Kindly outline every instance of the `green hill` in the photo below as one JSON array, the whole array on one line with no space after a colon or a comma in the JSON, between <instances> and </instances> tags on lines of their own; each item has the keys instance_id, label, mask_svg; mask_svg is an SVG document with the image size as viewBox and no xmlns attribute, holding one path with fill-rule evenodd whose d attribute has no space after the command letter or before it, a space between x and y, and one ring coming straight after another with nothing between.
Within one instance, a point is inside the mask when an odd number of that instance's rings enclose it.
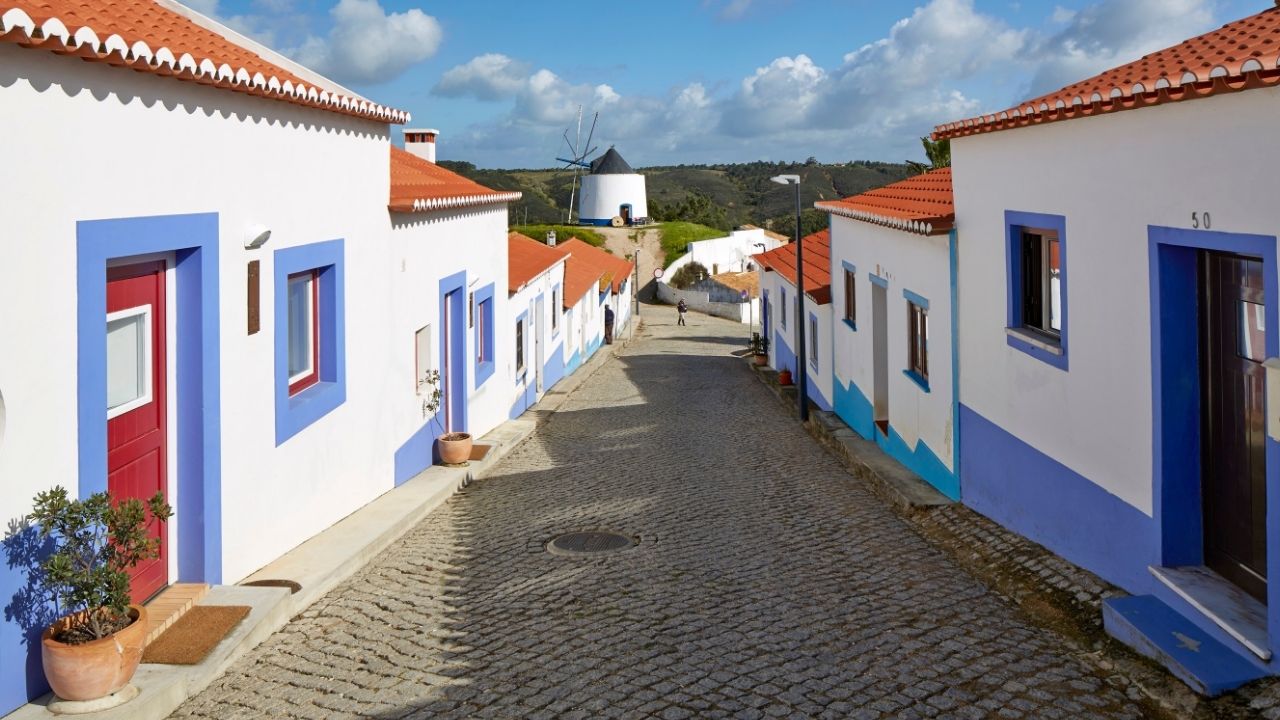
<instances>
[{"instance_id":1,"label":"green hill","mask_svg":"<svg viewBox=\"0 0 1280 720\"><path fill-rule=\"evenodd\" d=\"M664 166L638 169L645 176L651 216L657 220L676 220L696 222L726 230L745 224L753 224L790 234L794 229L794 194L790 188L770 182L769 177L781 174L801 175L801 204L805 210L802 227L807 233L826 225L826 215L811 208L814 202L858 194L905 178L913 173L905 164L858 161L842 164L824 164L811 161L800 163L757 162L733 164ZM565 223L574 174L566 170L485 170L465 162L443 161L439 164L489 187L501 190L523 191L523 200L512 204L512 225Z\"/></svg>"}]
</instances>

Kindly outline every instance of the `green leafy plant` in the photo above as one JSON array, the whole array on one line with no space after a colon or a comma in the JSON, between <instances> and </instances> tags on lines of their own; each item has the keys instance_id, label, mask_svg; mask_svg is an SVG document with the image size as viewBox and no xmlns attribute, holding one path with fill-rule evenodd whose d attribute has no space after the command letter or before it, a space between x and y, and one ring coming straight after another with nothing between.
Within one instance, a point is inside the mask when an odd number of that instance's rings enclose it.
<instances>
[{"instance_id":1,"label":"green leafy plant","mask_svg":"<svg viewBox=\"0 0 1280 720\"><path fill-rule=\"evenodd\" d=\"M762 336L760 332L753 332L752 337L748 344L749 350L756 355L767 355L769 342L767 337Z\"/></svg>"},{"instance_id":2,"label":"green leafy plant","mask_svg":"<svg viewBox=\"0 0 1280 720\"><path fill-rule=\"evenodd\" d=\"M38 526L42 539L52 540L54 549L40 567L43 585L48 589L61 615L69 617L67 625L55 639L74 645L106 637L131 624L127 609L131 602L129 571L140 562L159 557L160 541L147 533L148 518L163 522L174 513L160 492L146 502L133 498L117 502L106 492L96 493L83 500L71 500L65 487L58 486L36 495L29 519Z\"/></svg>"},{"instance_id":3,"label":"green leafy plant","mask_svg":"<svg viewBox=\"0 0 1280 720\"><path fill-rule=\"evenodd\" d=\"M686 289L710 277L710 274L705 266L695 261L691 261L677 270L672 276L670 282L671 286L681 290Z\"/></svg>"},{"instance_id":4,"label":"green leafy plant","mask_svg":"<svg viewBox=\"0 0 1280 720\"><path fill-rule=\"evenodd\" d=\"M936 142L928 137L920 137L924 152L929 162L925 164L909 160L905 162L914 173L918 174L937 169L951 166L951 159L950 140L945 138Z\"/></svg>"}]
</instances>

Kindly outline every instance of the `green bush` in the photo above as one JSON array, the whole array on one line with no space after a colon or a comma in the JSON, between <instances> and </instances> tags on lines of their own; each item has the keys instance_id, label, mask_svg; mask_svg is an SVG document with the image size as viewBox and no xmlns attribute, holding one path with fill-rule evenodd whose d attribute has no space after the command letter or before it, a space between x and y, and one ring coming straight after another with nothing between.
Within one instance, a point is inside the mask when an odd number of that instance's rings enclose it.
<instances>
[{"instance_id":1,"label":"green bush","mask_svg":"<svg viewBox=\"0 0 1280 720\"><path fill-rule=\"evenodd\" d=\"M676 271L668 284L680 290L686 289L709 277L709 273L706 267L695 261L693 261L683 266Z\"/></svg>"},{"instance_id":2,"label":"green bush","mask_svg":"<svg viewBox=\"0 0 1280 720\"><path fill-rule=\"evenodd\" d=\"M693 242L715 238L724 237L730 233L714 228L687 222L666 222L659 226L661 233L661 246L665 256L664 267L669 265L687 252L688 245Z\"/></svg>"},{"instance_id":3,"label":"green bush","mask_svg":"<svg viewBox=\"0 0 1280 720\"><path fill-rule=\"evenodd\" d=\"M586 227L578 226L554 225L543 224L539 225L529 225L513 226L511 230L545 243L549 231L555 230L557 242L566 241L572 237L576 237L589 244L596 247L602 247L605 243L605 238L601 233Z\"/></svg>"}]
</instances>

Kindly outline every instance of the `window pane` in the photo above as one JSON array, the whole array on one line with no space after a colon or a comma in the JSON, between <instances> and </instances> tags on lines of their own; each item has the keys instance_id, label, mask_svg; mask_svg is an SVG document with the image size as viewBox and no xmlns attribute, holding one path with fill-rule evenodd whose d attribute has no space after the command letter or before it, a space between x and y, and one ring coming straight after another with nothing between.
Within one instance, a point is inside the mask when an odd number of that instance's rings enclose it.
<instances>
[{"instance_id":1,"label":"window pane","mask_svg":"<svg viewBox=\"0 0 1280 720\"><path fill-rule=\"evenodd\" d=\"M288 280L288 371L291 379L312 372L313 348L313 331L314 327L312 302L313 296L312 288L313 278L310 274L292 277Z\"/></svg>"},{"instance_id":2,"label":"window pane","mask_svg":"<svg viewBox=\"0 0 1280 720\"><path fill-rule=\"evenodd\" d=\"M1262 363L1266 359L1265 344L1265 305L1240 300L1238 311L1239 324L1237 338L1237 353L1240 357Z\"/></svg>"},{"instance_id":3,"label":"window pane","mask_svg":"<svg viewBox=\"0 0 1280 720\"><path fill-rule=\"evenodd\" d=\"M1050 236L1046 238L1047 243L1046 260L1046 272L1048 281L1049 329L1057 332L1061 332L1060 303L1061 265L1060 260L1060 241L1055 237Z\"/></svg>"},{"instance_id":4,"label":"window pane","mask_svg":"<svg viewBox=\"0 0 1280 720\"><path fill-rule=\"evenodd\" d=\"M141 308L125 316L107 320L107 397L108 411L146 397L149 390L149 372L150 358L147 351L147 338L149 322L149 308Z\"/></svg>"}]
</instances>

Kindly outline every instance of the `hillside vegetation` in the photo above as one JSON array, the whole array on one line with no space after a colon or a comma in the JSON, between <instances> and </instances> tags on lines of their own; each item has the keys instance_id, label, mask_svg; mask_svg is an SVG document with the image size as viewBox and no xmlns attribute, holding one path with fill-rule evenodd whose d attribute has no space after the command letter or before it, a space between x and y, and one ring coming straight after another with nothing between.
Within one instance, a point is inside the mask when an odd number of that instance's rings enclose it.
<instances>
[{"instance_id":1,"label":"hillside vegetation","mask_svg":"<svg viewBox=\"0 0 1280 720\"><path fill-rule=\"evenodd\" d=\"M691 221L726 231L744 224L754 224L786 234L794 232L794 191L789 187L770 182L769 177L781 174L798 174L801 178L801 205L805 209L802 229L807 233L825 227L826 215L811 208L814 202L850 196L906 178L915 172L905 164L858 161L845 164L821 164L812 159L803 163L780 163L762 162L710 165L688 165L642 168L637 171L645 175L651 217L660 221ZM439 164L493 189L523 192L522 200L511 205L512 225L565 223L574 174L566 170L483 170L467 162L443 161Z\"/></svg>"}]
</instances>

